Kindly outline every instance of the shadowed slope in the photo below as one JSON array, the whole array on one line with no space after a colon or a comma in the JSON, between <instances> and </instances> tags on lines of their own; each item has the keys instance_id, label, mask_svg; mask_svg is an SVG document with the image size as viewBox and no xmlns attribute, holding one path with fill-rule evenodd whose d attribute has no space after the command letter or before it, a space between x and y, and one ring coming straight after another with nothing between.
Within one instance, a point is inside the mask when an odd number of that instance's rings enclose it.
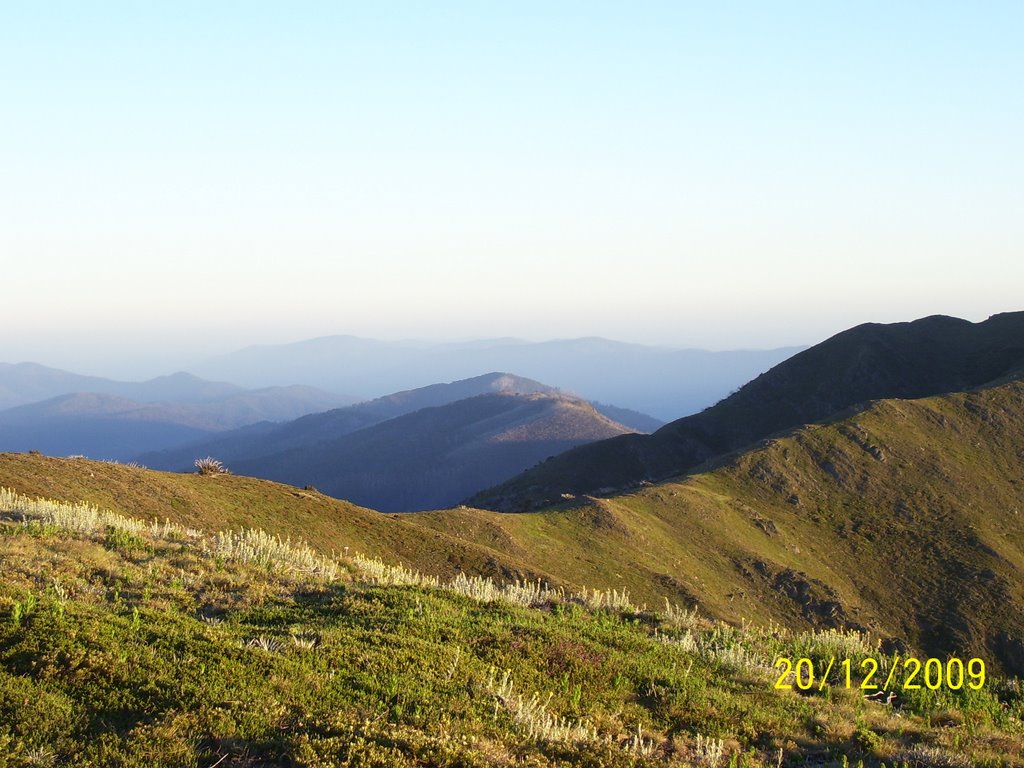
<instances>
[{"instance_id":1,"label":"shadowed slope","mask_svg":"<svg viewBox=\"0 0 1024 768\"><path fill-rule=\"evenodd\" d=\"M573 446L625 432L626 428L597 413L588 403L568 397L543 394L521 395L493 394L468 398L442 406L422 409L340 437L234 464L236 471L299 485L311 484L329 494L385 511L411 511L449 506L473 492Z\"/></svg>"},{"instance_id":2,"label":"shadowed slope","mask_svg":"<svg viewBox=\"0 0 1024 768\"><path fill-rule=\"evenodd\" d=\"M208 436L211 432L211 423L191 406L145 404L111 395L78 393L58 397L44 402L21 406L0 412L0 451L38 450L53 455L84 454L100 459L126 459L154 446L183 444Z\"/></svg>"},{"instance_id":3,"label":"shadowed slope","mask_svg":"<svg viewBox=\"0 0 1024 768\"><path fill-rule=\"evenodd\" d=\"M557 390L535 381L505 373L491 373L469 379L404 391L345 407L307 415L282 424L249 427L177 449L148 453L138 457L141 462L154 468L172 470L189 469L197 456L214 455L230 464L280 453L290 449L308 448L322 441L330 440L424 408L444 405L481 394L523 394L538 393L555 394Z\"/></svg>"}]
</instances>

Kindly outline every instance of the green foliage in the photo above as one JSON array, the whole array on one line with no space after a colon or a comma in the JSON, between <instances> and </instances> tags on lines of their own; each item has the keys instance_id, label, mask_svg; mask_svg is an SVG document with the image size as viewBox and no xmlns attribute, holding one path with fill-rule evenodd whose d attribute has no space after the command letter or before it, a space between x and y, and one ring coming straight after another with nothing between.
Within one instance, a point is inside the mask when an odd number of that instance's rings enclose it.
<instances>
[{"instance_id":1,"label":"green foliage","mask_svg":"<svg viewBox=\"0 0 1024 768\"><path fill-rule=\"evenodd\" d=\"M108 527L84 529L69 512L60 531L78 531L70 538L7 535L8 580L0 584L0 600L19 607L19 620L0 623L0 740L9 765L205 766L217 763L412 766L487 766L502 764L618 766L727 764L757 768L798 763L806 754L841 756L854 749L874 766L915 749L927 755L969 754L981 766L1002 751L1023 748L1013 713L1020 711L1020 691L1006 683L995 689L1011 712L998 721L993 706L1004 712L992 691L974 701L932 692L897 713L881 705L865 703L858 693L774 691L771 662L779 654L848 652L863 648L856 633L793 633L777 627L731 627L670 606L658 614L627 604L611 607L588 592L577 596L461 580L424 582L408 571L353 558L335 573L290 567L286 544L277 540L269 550L280 560L217 556L216 538L184 536L165 526L145 526L131 533L149 548L144 559ZM971 727L954 733L937 718L939 710ZM15 533L20 523L0 523L5 535ZM860 720L861 729L844 731L846 724Z\"/></svg>"},{"instance_id":2,"label":"green foliage","mask_svg":"<svg viewBox=\"0 0 1024 768\"><path fill-rule=\"evenodd\" d=\"M16 600L11 609L11 622L15 627L20 626L27 615L31 613L35 606L35 598L31 595L24 600Z\"/></svg>"},{"instance_id":3,"label":"green foliage","mask_svg":"<svg viewBox=\"0 0 1024 768\"><path fill-rule=\"evenodd\" d=\"M107 549L127 553L143 553L148 552L152 549L146 540L131 531L124 528L108 525L104 537L104 545Z\"/></svg>"},{"instance_id":4,"label":"green foliage","mask_svg":"<svg viewBox=\"0 0 1024 768\"><path fill-rule=\"evenodd\" d=\"M883 745L883 738L877 733L864 726L858 726L854 733L853 739L859 748L867 752L875 752Z\"/></svg>"},{"instance_id":5,"label":"green foliage","mask_svg":"<svg viewBox=\"0 0 1024 768\"><path fill-rule=\"evenodd\" d=\"M22 456L0 457L0 474L70 498L108 499L119 514L88 505L32 501L0 491L0 542L5 576L0 591L0 764L210 765L226 755L225 764L552 765L708 764L722 743L722 762L751 766L821 764L997 766L1024 764L1024 707L1019 682L993 672L984 690L905 691L895 708L864 700L859 690L843 690L834 667L825 689L775 691L776 658L810 658L821 675L831 659L879 657L877 638L835 628L854 622L913 639L914 627L956 620L979 629L1019 627L1020 523L1012 511L1021 501L1012 478L1021 476L1022 387L916 401L882 402L848 420L801 430L699 476L606 499L585 499L554 513L500 516L467 509L409 517L387 517L294 489L229 476L213 484L198 477L132 472L123 467ZM653 611L666 594L692 608ZM462 570L505 574L503 581L454 574ZM703 618L708 609L732 624Z\"/></svg>"}]
</instances>

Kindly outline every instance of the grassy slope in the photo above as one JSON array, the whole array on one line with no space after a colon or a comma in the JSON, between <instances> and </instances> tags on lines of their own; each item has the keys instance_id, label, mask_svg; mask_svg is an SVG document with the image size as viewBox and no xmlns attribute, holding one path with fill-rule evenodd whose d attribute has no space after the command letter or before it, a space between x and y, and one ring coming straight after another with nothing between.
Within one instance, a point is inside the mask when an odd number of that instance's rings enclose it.
<instances>
[{"instance_id":1,"label":"grassy slope","mask_svg":"<svg viewBox=\"0 0 1024 768\"><path fill-rule=\"evenodd\" d=\"M907 693L898 712L839 687L806 694L774 690L771 663L778 654L823 660L838 652L858 659L874 652L857 637L792 635L774 630L739 630L680 614L589 608L562 597L528 608L504 599L485 603L446 589L373 584L356 568L334 581L286 571L279 560L259 567L177 532L133 532L111 527L76 533L44 519L27 525L0 514L0 541L5 577L0 583L0 766L343 766L589 766L670 765L803 766L881 765L1022 766L1024 700L1012 685L990 679L985 691ZM501 686L506 670L514 686Z\"/></svg>"},{"instance_id":2,"label":"grassy slope","mask_svg":"<svg viewBox=\"0 0 1024 768\"><path fill-rule=\"evenodd\" d=\"M700 478L694 485L723 495L750 520L754 515L773 521L780 533L776 536L791 554L779 561L831 585L847 616L937 652L963 648L999 658L1024 674L1024 582L1024 524L1018 512L1024 507L1024 384L1017 382L998 388L919 401L885 401L862 414L828 426L812 427L744 456L727 468Z\"/></svg>"},{"instance_id":3,"label":"grassy slope","mask_svg":"<svg viewBox=\"0 0 1024 768\"><path fill-rule=\"evenodd\" d=\"M1024 533L1018 512L1024 505L1024 384L1014 381L998 388L915 401L884 401L857 415L832 424L809 427L737 457L710 472L607 499L577 499L548 512L508 515L469 509L386 517L320 496L264 482L235 477L201 478L25 456L0 458L0 483L25 493L88 500L145 517L164 516L206 529L256 524L292 536L300 535L324 550L350 547L444 575L459 569L492 574L540 576L560 585L628 589L635 599L659 606L664 595L728 620L780 621L789 626L852 624L933 652L972 651L1019 673L1024 667L1024 596L1019 575L1024 564Z\"/></svg>"},{"instance_id":4,"label":"grassy slope","mask_svg":"<svg viewBox=\"0 0 1024 768\"><path fill-rule=\"evenodd\" d=\"M148 520L157 519L208 531L231 530L256 527L284 537L303 540L324 553L350 551L407 563L439 575L451 576L460 571L516 577L540 577L513 558L502 558L475 543L458 540L445 531L428 531L410 526L407 520L360 507L314 492L259 479L228 475L211 476L158 472L118 464L24 454L0 454L0 486L14 489L25 495L72 501L82 500L123 514Z\"/></svg>"},{"instance_id":5,"label":"grassy slope","mask_svg":"<svg viewBox=\"0 0 1024 768\"><path fill-rule=\"evenodd\" d=\"M497 529L511 537L510 547L531 551L523 559L540 569L593 584L628 586L634 594L651 600L657 591L696 598L704 609L727 619L781 620L791 624L854 624L935 652L973 650L1024 673L1024 588L1019 575L1024 569L1024 524L1018 512L1024 508L1024 383L1012 382L998 388L915 401L883 401L855 416L827 425L809 427L737 457L710 472L609 499L590 500L564 514L546 513L502 517L471 511L425 515L415 522L458 530L477 541L498 540Z\"/></svg>"}]
</instances>

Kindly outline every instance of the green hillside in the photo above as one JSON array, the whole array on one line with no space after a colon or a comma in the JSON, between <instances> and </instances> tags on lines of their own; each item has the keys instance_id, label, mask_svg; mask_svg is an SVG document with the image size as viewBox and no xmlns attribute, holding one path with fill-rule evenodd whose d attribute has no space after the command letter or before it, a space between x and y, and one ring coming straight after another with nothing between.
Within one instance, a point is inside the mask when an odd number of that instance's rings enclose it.
<instances>
[{"instance_id":1,"label":"green hillside","mask_svg":"<svg viewBox=\"0 0 1024 768\"><path fill-rule=\"evenodd\" d=\"M990 675L979 689L909 691L893 706L864 700L856 676L848 690L838 675L824 676L828 659L882 657L878 647L856 633L790 633L776 627L736 629L669 606L658 612L639 609L618 595L554 592L523 584L502 588L481 578L439 582L362 558L331 559L259 533L215 537L168 524L150 525L85 506L40 503L0 491L0 537L5 575L0 585L0 765L5 766L422 766L745 766L1024 766L1023 701L1018 686ZM806 692L776 689L775 658L810 658L827 685Z\"/></svg>"},{"instance_id":2,"label":"green hillside","mask_svg":"<svg viewBox=\"0 0 1024 768\"><path fill-rule=\"evenodd\" d=\"M446 578L459 571L509 578L541 578L554 586L626 590L637 603L660 605L664 597L728 621L780 622L791 628L847 626L865 628L899 648L905 643L931 653L972 652L1019 675L1024 667L1024 588L1019 575L1024 564L1024 535L1019 510L1024 507L1024 383L1011 382L995 388L914 401L882 401L847 419L806 428L729 459L705 473L608 498L578 497L543 512L511 515L464 508L411 515L381 515L312 492L241 477L176 475L107 464L22 455L0 456L0 484L27 494L93 502L145 518L162 518L211 531L255 525L285 536L305 538L321 551L360 551Z\"/></svg>"},{"instance_id":3,"label":"green hillside","mask_svg":"<svg viewBox=\"0 0 1024 768\"><path fill-rule=\"evenodd\" d=\"M417 522L462 530L463 537L486 542L497 527L512 538L509 551L529 551L522 559L540 569L593 584L628 586L633 594L651 600L664 593L730 620L782 621L792 626L857 626L937 654L968 649L1000 663L1018 674L1024 673L1024 519L1024 383L1012 382L995 388L912 401L881 401L854 416L825 425L810 426L729 459L708 472L605 499L583 498L565 502L567 512L507 515L508 521L464 510L457 525L449 513L435 513Z\"/></svg>"},{"instance_id":4,"label":"green hillside","mask_svg":"<svg viewBox=\"0 0 1024 768\"><path fill-rule=\"evenodd\" d=\"M208 531L233 530L256 527L293 540L301 539L325 554L355 552L409 564L441 576L452 576L461 571L527 578L538 576L510 558L500 558L490 549L454 537L446 532L411 527L409 520L369 510L315 492L258 479L231 475L205 476L154 471L126 465L80 459L62 459L30 454L0 454L0 485L26 495L74 502L81 500L140 519L164 521Z\"/></svg>"}]
</instances>

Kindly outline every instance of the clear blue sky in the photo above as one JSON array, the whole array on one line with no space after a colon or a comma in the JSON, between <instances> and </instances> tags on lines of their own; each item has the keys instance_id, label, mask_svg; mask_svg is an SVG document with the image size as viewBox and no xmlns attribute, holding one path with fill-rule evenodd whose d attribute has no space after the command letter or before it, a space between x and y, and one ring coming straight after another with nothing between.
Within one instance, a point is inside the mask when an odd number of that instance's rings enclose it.
<instances>
[{"instance_id":1,"label":"clear blue sky","mask_svg":"<svg viewBox=\"0 0 1024 768\"><path fill-rule=\"evenodd\" d=\"M1024 2L828 2L188 2L0 2L0 361L30 359L97 371L133 357L152 373L242 345L340 333L380 337L603 337L713 349L813 343L856 322L903 320L939 312L979 320L995 312L1024 308L1024 105Z\"/></svg>"}]
</instances>

